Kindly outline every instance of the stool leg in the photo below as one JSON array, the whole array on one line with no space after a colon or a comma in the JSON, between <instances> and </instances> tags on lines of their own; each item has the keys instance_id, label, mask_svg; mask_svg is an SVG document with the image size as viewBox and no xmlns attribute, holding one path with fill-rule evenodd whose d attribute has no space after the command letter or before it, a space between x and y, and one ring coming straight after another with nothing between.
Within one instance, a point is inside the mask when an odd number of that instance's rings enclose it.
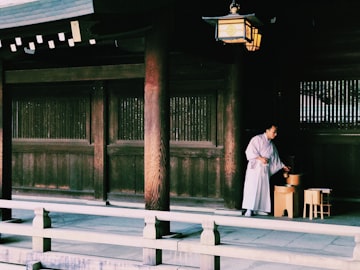
<instances>
[{"instance_id":1,"label":"stool leg","mask_svg":"<svg viewBox=\"0 0 360 270\"><path fill-rule=\"evenodd\" d=\"M283 200L284 198L282 193L276 193L275 191L274 196L274 217L281 217L283 215L284 207Z\"/></svg>"},{"instance_id":2,"label":"stool leg","mask_svg":"<svg viewBox=\"0 0 360 270\"><path fill-rule=\"evenodd\" d=\"M314 207L312 203L311 202L310 206L309 210L310 209L309 213L310 211L309 215L309 219L312 220L313 219L313 215Z\"/></svg>"},{"instance_id":3,"label":"stool leg","mask_svg":"<svg viewBox=\"0 0 360 270\"><path fill-rule=\"evenodd\" d=\"M293 204L293 193L288 193L286 196L286 208L288 216L288 218L293 218L293 209L294 205Z\"/></svg>"},{"instance_id":4,"label":"stool leg","mask_svg":"<svg viewBox=\"0 0 360 270\"><path fill-rule=\"evenodd\" d=\"M306 203L304 203L303 212L303 218L307 217L306 216Z\"/></svg>"},{"instance_id":5,"label":"stool leg","mask_svg":"<svg viewBox=\"0 0 360 270\"><path fill-rule=\"evenodd\" d=\"M321 219L325 218L323 216L323 204L320 205L320 209Z\"/></svg>"},{"instance_id":6,"label":"stool leg","mask_svg":"<svg viewBox=\"0 0 360 270\"><path fill-rule=\"evenodd\" d=\"M288 218L293 218L293 210L291 207L287 209L288 214Z\"/></svg>"}]
</instances>

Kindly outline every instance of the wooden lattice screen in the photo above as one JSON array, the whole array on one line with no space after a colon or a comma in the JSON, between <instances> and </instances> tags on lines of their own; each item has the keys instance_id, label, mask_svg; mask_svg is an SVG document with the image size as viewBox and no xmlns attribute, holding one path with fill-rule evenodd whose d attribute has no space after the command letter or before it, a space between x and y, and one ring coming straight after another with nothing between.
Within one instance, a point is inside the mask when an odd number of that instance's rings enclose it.
<instances>
[{"instance_id":1,"label":"wooden lattice screen","mask_svg":"<svg viewBox=\"0 0 360 270\"><path fill-rule=\"evenodd\" d=\"M202 95L204 96L175 96L170 98L170 139L174 141L211 141L211 96ZM118 140L143 140L144 132L144 102L143 98L137 97L119 97L119 125Z\"/></svg>"},{"instance_id":2,"label":"wooden lattice screen","mask_svg":"<svg viewBox=\"0 0 360 270\"><path fill-rule=\"evenodd\" d=\"M300 123L303 128L313 127L325 128L348 129L359 128L360 124L360 108L359 103L360 101L359 80L335 80L331 81L305 81L300 83Z\"/></svg>"},{"instance_id":3,"label":"wooden lattice screen","mask_svg":"<svg viewBox=\"0 0 360 270\"><path fill-rule=\"evenodd\" d=\"M118 117L119 121L118 138L120 140L144 140L144 99L141 97L119 97L119 107L118 111L119 115Z\"/></svg>"},{"instance_id":4,"label":"wooden lattice screen","mask_svg":"<svg viewBox=\"0 0 360 270\"><path fill-rule=\"evenodd\" d=\"M13 138L40 139L87 139L86 131L89 109L89 102L88 98L82 97L51 97L35 96L37 97L14 98L12 104L12 128ZM211 141L212 105L211 107L212 96L202 95L192 96L175 96L170 98L170 139L174 141ZM144 140L144 101L142 97L119 97L118 110L118 140Z\"/></svg>"},{"instance_id":5,"label":"wooden lattice screen","mask_svg":"<svg viewBox=\"0 0 360 270\"><path fill-rule=\"evenodd\" d=\"M12 103L12 134L13 138L61 139L86 139L86 123L89 101L87 98L77 97L69 97L63 98L56 96L58 97L39 97L15 98Z\"/></svg>"}]
</instances>

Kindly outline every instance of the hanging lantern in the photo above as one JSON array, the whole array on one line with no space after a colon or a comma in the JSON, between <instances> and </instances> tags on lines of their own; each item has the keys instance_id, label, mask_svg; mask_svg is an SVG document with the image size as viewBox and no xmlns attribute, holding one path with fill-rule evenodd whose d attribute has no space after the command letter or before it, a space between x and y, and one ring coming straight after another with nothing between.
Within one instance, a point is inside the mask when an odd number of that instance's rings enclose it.
<instances>
[{"instance_id":1,"label":"hanging lantern","mask_svg":"<svg viewBox=\"0 0 360 270\"><path fill-rule=\"evenodd\" d=\"M227 16L209 17L203 17L201 18L210 24L215 26L215 38L217 41L220 40L225 43L241 43L250 44L254 42L254 30L257 29L257 35L259 35L257 26L262 25L261 21L253 14L241 15L238 13L240 6L233 0L230 6L230 12ZM260 42L256 44L258 44L258 48L260 46ZM260 39L261 41L261 34Z\"/></svg>"},{"instance_id":2,"label":"hanging lantern","mask_svg":"<svg viewBox=\"0 0 360 270\"><path fill-rule=\"evenodd\" d=\"M246 45L247 50L250 51L255 51L260 49L261 38L262 36L259 32L259 30L255 27L253 27L252 32L252 34L253 38L251 42L247 42Z\"/></svg>"}]
</instances>

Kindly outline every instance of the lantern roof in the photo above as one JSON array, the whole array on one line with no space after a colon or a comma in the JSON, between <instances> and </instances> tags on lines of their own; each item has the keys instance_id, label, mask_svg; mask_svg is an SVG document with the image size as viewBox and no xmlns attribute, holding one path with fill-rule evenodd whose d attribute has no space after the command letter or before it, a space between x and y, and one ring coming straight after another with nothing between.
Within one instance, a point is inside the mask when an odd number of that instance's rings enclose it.
<instances>
[{"instance_id":1,"label":"lantern roof","mask_svg":"<svg viewBox=\"0 0 360 270\"><path fill-rule=\"evenodd\" d=\"M258 27L264 24L255 16L255 13L243 15L237 13L233 14L231 13L229 14L224 16L206 17L202 17L203 20L214 26L217 24L218 20L227 20L242 19L246 19L250 22L252 26Z\"/></svg>"}]
</instances>

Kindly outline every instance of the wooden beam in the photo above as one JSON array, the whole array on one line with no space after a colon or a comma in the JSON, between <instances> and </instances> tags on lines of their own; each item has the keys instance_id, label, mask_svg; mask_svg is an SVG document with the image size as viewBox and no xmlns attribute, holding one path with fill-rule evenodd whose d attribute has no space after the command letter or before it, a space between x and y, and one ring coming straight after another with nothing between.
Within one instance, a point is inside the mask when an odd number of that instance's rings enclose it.
<instances>
[{"instance_id":1,"label":"wooden beam","mask_svg":"<svg viewBox=\"0 0 360 270\"><path fill-rule=\"evenodd\" d=\"M5 71L5 84L37 83L46 82L58 82L81 81L106 80L117 79L123 79L144 78L144 63L138 64L129 64L117 65L95 66L75 67L57 68L41 69L21 70L11 70Z\"/></svg>"}]
</instances>

